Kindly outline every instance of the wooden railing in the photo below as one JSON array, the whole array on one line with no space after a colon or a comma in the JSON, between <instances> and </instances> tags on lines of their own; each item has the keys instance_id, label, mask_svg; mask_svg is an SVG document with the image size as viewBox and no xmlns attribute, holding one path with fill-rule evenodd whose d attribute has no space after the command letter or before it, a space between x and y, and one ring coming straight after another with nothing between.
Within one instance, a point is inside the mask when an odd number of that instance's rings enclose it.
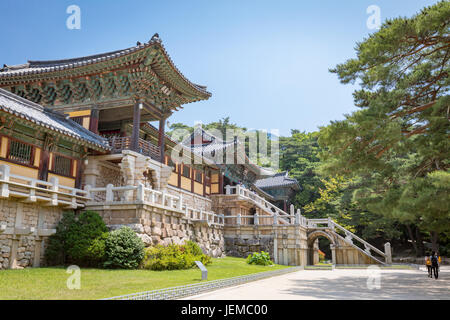
<instances>
[{"instance_id":1,"label":"wooden railing","mask_svg":"<svg viewBox=\"0 0 450 320\"><path fill-rule=\"evenodd\" d=\"M112 149L111 152L114 153L119 153L123 150L132 150L132 141L131 137L118 137L115 136L108 138L109 143ZM160 148L156 146L149 141L139 138L138 148L140 149L136 151L153 159L158 160L160 159Z\"/></svg>"},{"instance_id":2,"label":"wooden railing","mask_svg":"<svg viewBox=\"0 0 450 320\"><path fill-rule=\"evenodd\" d=\"M160 208L166 210L182 213L185 218L193 221L204 222L210 224L224 224L223 216L212 212L190 207L183 201L183 194L175 195L165 192L148 188L141 184L137 186L132 186L114 187L111 183L105 187L101 188L93 188L89 185L85 187L86 195L94 201L87 202L87 206L109 205L140 204L140 203Z\"/></svg>"},{"instance_id":3,"label":"wooden railing","mask_svg":"<svg viewBox=\"0 0 450 320\"><path fill-rule=\"evenodd\" d=\"M10 173L10 166L6 165L0 165L0 198L6 198L13 197L21 199L26 202L32 203L39 202L44 202L48 205L53 206L63 206L74 209L84 206L88 199L86 191L69 187L59 184L58 178L54 177L50 178L49 181L45 181L31 178L13 174Z\"/></svg>"}]
</instances>

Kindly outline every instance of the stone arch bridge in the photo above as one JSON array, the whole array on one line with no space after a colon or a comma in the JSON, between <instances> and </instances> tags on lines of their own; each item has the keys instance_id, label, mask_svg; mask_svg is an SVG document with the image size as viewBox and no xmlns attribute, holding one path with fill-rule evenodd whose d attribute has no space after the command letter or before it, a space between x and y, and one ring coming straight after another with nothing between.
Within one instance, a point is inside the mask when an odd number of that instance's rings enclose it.
<instances>
[{"instance_id":1,"label":"stone arch bridge","mask_svg":"<svg viewBox=\"0 0 450 320\"><path fill-rule=\"evenodd\" d=\"M286 265L294 265L303 266L319 263L318 248L318 237L326 237L330 242L330 247L332 255L332 265L353 265L392 264L390 243L386 243L383 251L370 244L331 219L308 219L301 215L300 211L291 206L290 213L285 212L252 192L239 186L233 187L227 186L227 194L213 197L213 206L217 212L224 212L225 226L224 230L225 250L228 255L245 257L254 252L263 250L270 253L276 263Z\"/></svg>"}]
</instances>

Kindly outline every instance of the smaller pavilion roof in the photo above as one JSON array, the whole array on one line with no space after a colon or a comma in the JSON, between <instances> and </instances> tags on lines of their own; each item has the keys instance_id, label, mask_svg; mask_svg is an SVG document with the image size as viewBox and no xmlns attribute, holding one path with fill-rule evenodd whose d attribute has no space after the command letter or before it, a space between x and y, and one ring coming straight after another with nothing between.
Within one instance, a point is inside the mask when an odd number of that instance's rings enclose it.
<instances>
[{"instance_id":1,"label":"smaller pavilion roof","mask_svg":"<svg viewBox=\"0 0 450 320\"><path fill-rule=\"evenodd\" d=\"M294 189L298 190L300 187L298 182L296 179L289 177L288 171L283 171L285 172L278 173L270 177L260 179L255 182L255 186L259 188L264 190L265 189L281 187L291 187Z\"/></svg>"}]
</instances>

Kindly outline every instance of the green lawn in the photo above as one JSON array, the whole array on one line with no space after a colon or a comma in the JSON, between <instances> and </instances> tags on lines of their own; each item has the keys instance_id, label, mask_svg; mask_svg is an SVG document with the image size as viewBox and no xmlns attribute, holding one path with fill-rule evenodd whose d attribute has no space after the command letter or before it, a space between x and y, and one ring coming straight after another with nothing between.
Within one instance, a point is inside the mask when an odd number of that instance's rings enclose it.
<instances>
[{"instance_id":1,"label":"green lawn","mask_svg":"<svg viewBox=\"0 0 450 320\"><path fill-rule=\"evenodd\" d=\"M0 270L0 299L22 299L98 299L127 294L175 286L201 282L201 273L199 269L168 271L124 270L81 269L81 290L69 290L66 285L69 275L64 268L30 268L19 270ZM266 271L281 269L287 267L278 265L265 267L246 264L245 259L227 257L218 259L213 259L213 263L208 268L208 280L215 280Z\"/></svg>"}]
</instances>

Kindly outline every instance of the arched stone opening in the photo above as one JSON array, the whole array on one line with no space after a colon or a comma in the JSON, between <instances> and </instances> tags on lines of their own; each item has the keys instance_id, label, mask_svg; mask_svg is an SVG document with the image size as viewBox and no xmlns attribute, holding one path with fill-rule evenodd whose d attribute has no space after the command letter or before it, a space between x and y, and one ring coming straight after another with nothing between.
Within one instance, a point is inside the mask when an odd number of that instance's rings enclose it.
<instances>
[{"instance_id":1,"label":"arched stone opening","mask_svg":"<svg viewBox=\"0 0 450 320\"><path fill-rule=\"evenodd\" d=\"M307 265L314 265L319 263L319 256L318 252L319 248L319 238L322 237L328 240L329 242L331 257L332 264L336 264L335 251L335 239L331 235L324 231L318 230L319 231L314 231L308 234L307 243L308 248L307 257Z\"/></svg>"}]
</instances>

